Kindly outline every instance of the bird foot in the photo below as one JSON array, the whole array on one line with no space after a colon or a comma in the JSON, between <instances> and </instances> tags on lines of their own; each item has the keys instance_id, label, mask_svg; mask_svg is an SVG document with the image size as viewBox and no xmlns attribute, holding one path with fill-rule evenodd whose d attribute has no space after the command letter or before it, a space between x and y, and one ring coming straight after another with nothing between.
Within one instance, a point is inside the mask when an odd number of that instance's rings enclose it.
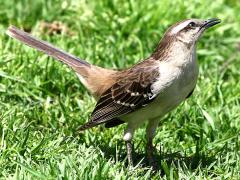
<instances>
[{"instance_id":1,"label":"bird foot","mask_svg":"<svg viewBox=\"0 0 240 180\"><path fill-rule=\"evenodd\" d=\"M156 150L155 149L152 144L148 144L147 147L147 156L149 164L155 172L157 170L159 166L158 167L158 162L155 156L154 155Z\"/></svg>"},{"instance_id":2,"label":"bird foot","mask_svg":"<svg viewBox=\"0 0 240 180\"><path fill-rule=\"evenodd\" d=\"M149 157L149 164L152 168L154 171L158 170L159 166L158 167L158 162L157 162L156 158L155 158L150 159Z\"/></svg>"}]
</instances>

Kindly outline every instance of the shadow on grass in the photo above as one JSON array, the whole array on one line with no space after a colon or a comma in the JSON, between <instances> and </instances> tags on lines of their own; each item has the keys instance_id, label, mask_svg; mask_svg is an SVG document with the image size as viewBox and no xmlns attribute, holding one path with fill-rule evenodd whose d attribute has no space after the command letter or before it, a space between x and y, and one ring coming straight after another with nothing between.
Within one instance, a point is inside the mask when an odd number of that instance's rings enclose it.
<instances>
[{"instance_id":1,"label":"shadow on grass","mask_svg":"<svg viewBox=\"0 0 240 180\"><path fill-rule=\"evenodd\" d=\"M165 175L168 176L172 167L174 167L174 171L178 172L178 169L179 165L186 168L190 170L193 170L199 167L203 168L208 167L216 160L214 156L208 156L206 152L206 154L195 153L194 155L190 156L182 155L182 153L180 152L172 152L170 153L166 152L162 152L160 148L160 151L159 151L155 153L155 157L158 163L158 168L156 172L163 176ZM118 148L112 148L110 147L106 144L100 144L102 145L98 145L98 146L102 152L104 152L105 157L107 160L111 159L111 158L115 160L115 162L123 162L126 167L128 166L127 159L126 149L124 144L120 144ZM134 166L138 165L139 166L145 168L151 168L146 157L146 153L145 152L141 152L136 148L134 151L133 156Z\"/></svg>"},{"instance_id":2,"label":"shadow on grass","mask_svg":"<svg viewBox=\"0 0 240 180\"><path fill-rule=\"evenodd\" d=\"M181 155L184 153L178 152L164 152L160 149L160 150L155 152L155 157L157 161L158 167L157 171L153 172L153 174L158 173L160 173L160 176L165 176L163 175L169 176L172 168L175 173L179 172L178 171L178 167L180 166L186 169L193 170L199 167L203 168L208 167L210 167L213 162L217 159L213 156L209 156L207 152L201 153L200 154L199 148L196 152L196 153L191 156ZM127 157L125 143L120 141L120 143L113 147L109 147L109 142L105 141L97 142L95 141L91 143L90 142L91 146L95 146L99 148L104 154L104 156L108 162L109 159L114 159L115 162L120 162L124 164L127 169L128 164L127 161ZM148 162L146 157L146 153L142 151L139 149L140 145L143 142L140 142L137 146L135 143L135 147L133 155L134 166L140 166L140 167L149 169L151 167ZM84 143L83 139L79 138L77 143ZM72 140L74 140L75 139L70 137L68 143ZM65 140L62 142L66 142Z\"/></svg>"}]
</instances>

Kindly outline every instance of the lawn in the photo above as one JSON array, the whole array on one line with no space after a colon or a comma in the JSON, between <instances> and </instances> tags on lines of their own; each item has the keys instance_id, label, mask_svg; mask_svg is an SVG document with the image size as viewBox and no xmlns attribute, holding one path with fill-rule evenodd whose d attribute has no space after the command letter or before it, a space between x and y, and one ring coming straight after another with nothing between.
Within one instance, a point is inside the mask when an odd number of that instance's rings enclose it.
<instances>
[{"instance_id":1,"label":"lawn","mask_svg":"<svg viewBox=\"0 0 240 180\"><path fill-rule=\"evenodd\" d=\"M5 179L155 179L240 179L240 34L240 4L239 0L191 1L144 0L140 1L102 0L96 1L78 0L0 0L0 174L0 178ZM208 18L217 17L222 19L222 23L206 32L198 44L197 50L200 73L197 86L192 96L164 118L159 126L154 142L158 151L158 156L160 168L158 172L153 173L145 161L145 128L138 129L134 140L136 153L134 154L135 168L127 167L126 151L122 136L125 125L110 129L106 129L102 126L94 128L75 138L63 141L64 137L71 136L79 125L87 122L96 102L81 84L73 71L66 66L8 37L5 33L7 27L12 24L25 30L64 49L89 62L103 67L120 68L128 67L150 55L162 36L167 27L180 20L191 17L200 18Z\"/></svg>"}]
</instances>

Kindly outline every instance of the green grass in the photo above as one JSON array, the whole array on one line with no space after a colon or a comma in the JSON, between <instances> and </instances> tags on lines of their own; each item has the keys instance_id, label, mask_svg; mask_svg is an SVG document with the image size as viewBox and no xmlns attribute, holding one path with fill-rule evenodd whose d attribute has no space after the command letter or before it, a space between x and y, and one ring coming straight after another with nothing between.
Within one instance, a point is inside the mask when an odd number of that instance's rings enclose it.
<instances>
[{"instance_id":1,"label":"green grass","mask_svg":"<svg viewBox=\"0 0 240 180\"><path fill-rule=\"evenodd\" d=\"M108 0L104 1L68 0L64 1L32 0L18 0L8 1L0 0L0 153L0 176L4 179L111 179L159 179L195 178L210 179L240 179L240 171L240 57L240 3L236 0L195 1L165 0L158 1L152 0L132 1ZM135 158L136 168L130 169L126 166L126 152L122 136L125 125L111 129L105 129L101 127L93 128L71 141L61 143L64 137L72 135L77 127L87 121L90 114L94 107L94 100L80 83L75 74L66 66L6 36L5 31L9 24L13 24L26 30L84 59L100 66L118 68L128 67L149 55L157 44L166 28L177 21L190 17L203 18L217 17L222 19L222 23L205 33L198 45L198 57L200 69L200 74L197 86L192 97L175 110L166 116L159 127L154 142L158 150L160 169L155 175L146 164L145 158L145 132L144 128L138 130L134 139L136 150ZM41 21L51 22L59 21L65 24L72 33L65 33L49 35L40 31Z\"/></svg>"}]
</instances>

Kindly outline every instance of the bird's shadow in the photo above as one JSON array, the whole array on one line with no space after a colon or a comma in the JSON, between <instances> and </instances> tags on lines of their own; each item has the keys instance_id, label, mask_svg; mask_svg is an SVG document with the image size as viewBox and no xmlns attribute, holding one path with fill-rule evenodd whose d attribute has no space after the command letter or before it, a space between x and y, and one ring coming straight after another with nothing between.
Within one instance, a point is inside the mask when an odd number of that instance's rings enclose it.
<instances>
[{"instance_id":1,"label":"bird's shadow","mask_svg":"<svg viewBox=\"0 0 240 180\"><path fill-rule=\"evenodd\" d=\"M189 169L195 169L199 167L203 167L202 168L210 166L216 160L214 156L210 156L206 154L202 154L196 153L191 156L183 155L182 154L184 153L180 152L165 152L161 149L155 152L155 157L157 161L158 167L157 171L155 172L160 172L161 176L165 175L169 170L171 166L175 165L176 168L180 165L178 164L183 165ZM114 159L116 163L117 162L123 162L126 167L128 166L127 159L126 149L124 143L120 144L116 147L110 147L106 144L102 143L104 144L98 145L98 146L100 150L104 153L104 157L109 160L110 159ZM151 167L148 162L146 157L146 153L144 151L138 150L138 145L137 145L134 151L133 156L134 165L149 169Z\"/></svg>"},{"instance_id":2,"label":"bird's shadow","mask_svg":"<svg viewBox=\"0 0 240 180\"><path fill-rule=\"evenodd\" d=\"M169 172L170 167L174 166L177 167L180 165L184 165L187 168L193 170L199 167L203 168L206 167L210 167L213 162L217 160L216 159L214 155L210 156L206 151L203 155L203 153L199 153L199 151L196 151L196 153L190 156L185 155L181 155L184 153L177 151L179 152L172 152L166 151L160 148L160 151L159 149L155 151L155 157L157 161L158 167L153 173L160 172L160 175L163 176ZM110 147L107 141L103 141L99 142L93 142L89 144L94 145L97 147L104 153L104 158L108 159L106 160L112 159L116 162L120 162L124 164L126 168L128 165L127 160L127 156L125 144L122 141L114 147ZM134 148L133 159L134 166L139 166L148 169L152 168L151 167L147 160L145 151L141 150L139 148L142 142L142 140L139 144L135 144ZM63 141L63 143L70 139L70 141L75 139L72 137L66 137ZM82 143L84 142L80 142L78 143ZM79 141L81 141L80 138Z\"/></svg>"}]
</instances>

